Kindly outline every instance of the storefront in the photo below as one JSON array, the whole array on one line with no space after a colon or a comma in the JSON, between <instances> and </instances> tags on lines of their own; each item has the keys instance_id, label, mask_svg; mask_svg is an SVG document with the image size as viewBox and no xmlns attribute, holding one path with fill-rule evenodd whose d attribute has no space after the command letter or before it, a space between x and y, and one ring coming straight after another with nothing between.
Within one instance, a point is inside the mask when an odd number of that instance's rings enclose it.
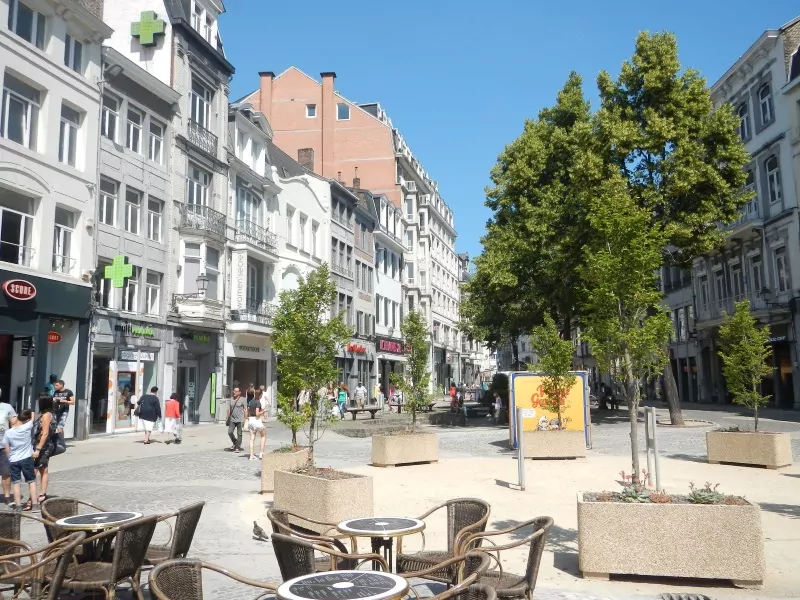
<instances>
[{"instance_id":1,"label":"storefront","mask_svg":"<svg viewBox=\"0 0 800 600\"><path fill-rule=\"evenodd\" d=\"M133 429L133 409L132 396L138 398L155 386L159 388L162 401L171 393L173 385L173 369L165 368L170 356L171 337L165 327L161 324L100 314L95 317L93 331L92 380L90 403L90 413L91 433L112 433Z\"/></svg>"},{"instance_id":2,"label":"storefront","mask_svg":"<svg viewBox=\"0 0 800 600\"><path fill-rule=\"evenodd\" d=\"M377 347L378 383L381 392L385 398L391 397L391 391L396 387L392 382L392 374L402 374L405 365L406 359L403 353L403 345L400 340L388 338L378 338L376 343Z\"/></svg>"},{"instance_id":3,"label":"storefront","mask_svg":"<svg viewBox=\"0 0 800 600\"><path fill-rule=\"evenodd\" d=\"M222 360L222 333L214 330L203 330L183 327L175 332L175 342L177 349L177 366L176 391L184 400L186 423L214 422L217 418L218 407L221 390Z\"/></svg>"},{"instance_id":4,"label":"storefront","mask_svg":"<svg viewBox=\"0 0 800 600\"><path fill-rule=\"evenodd\" d=\"M225 355L226 369L224 380L227 387L232 390L236 381L243 392L251 383L257 388L262 384L269 390L268 397L272 398L271 390L272 376L272 367L270 358L272 353L270 337L266 336L240 333L226 332L225 337Z\"/></svg>"},{"instance_id":5,"label":"storefront","mask_svg":"<svg viewBox=\"0 0 800 600\"><path fill-rule=\"evenodd\" d=\"M35 408L36 398L47 382L51 373L64 380L66 387L72 390L77 401L85 401L89 334L89 311L91 287L17 273L0 269L0 392L18 411L24 408ZM64 433L67 438L75 437L75 410L71 409Z\"/></svg>"},{"instance_id":6,"label":"storefront","mask_svg":"<svg viewBox=\"0 0 800 600\"><path fill-rule=\"evenodd\" d=\"M372 396L376 381L375 366L375 346L374 342L361 339L353 339L342 348L336 360L337 370L337 383L345 383L350 391L352 393L359 384L363 384Z\"/></svg>"},{"instance_id":7,"label":"storefront","mask_svg":"<svg viewBox=\"0 0 800 600\"><path fill-rule=\"evenodd\" d=\"M446 394L451 383L454 383L451 361L453 360L451 353L444 348L434 346L433 353L435 381L434 382L434 393L442 392Z\"/></svg>"}]
</instances>

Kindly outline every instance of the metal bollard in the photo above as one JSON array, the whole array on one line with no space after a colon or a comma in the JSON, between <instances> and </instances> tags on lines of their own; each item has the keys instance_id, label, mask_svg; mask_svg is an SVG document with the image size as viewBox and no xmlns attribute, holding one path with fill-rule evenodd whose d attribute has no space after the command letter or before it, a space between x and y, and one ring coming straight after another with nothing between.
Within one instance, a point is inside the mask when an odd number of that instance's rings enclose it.
<instances>
[{"instance_id":1,"label":"metal bollard","mask_svg":"<svg viewBox=\"0 0 800 600\"><path fill-rule=\"evenodd\" d=\"M525 469L523 443L523 413L524 409L520 408L516 408L516 421L515 425L516 429L516 435L518 454L518 474L519 486L522 491L525 491Z\"/></svg>"}]
</instances>

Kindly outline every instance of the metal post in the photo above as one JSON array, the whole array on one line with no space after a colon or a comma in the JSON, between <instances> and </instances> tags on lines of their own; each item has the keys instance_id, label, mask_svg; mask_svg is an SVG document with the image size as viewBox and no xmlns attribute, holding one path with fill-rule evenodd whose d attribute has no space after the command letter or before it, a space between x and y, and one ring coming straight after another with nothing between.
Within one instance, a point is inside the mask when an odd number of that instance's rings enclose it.
<instances>
[{"instance_id":1,"label":"metal post","mask_svg":"<svg viewBox=\"0 0 800 600\"><path fill-rule=\"evenodd\" d=\"M518 453L518 474L519 486L522 491L525 491L525 469L523 443L523 408L516 408L516 437Z\"/></svg>"},{"instance_id":2,"label":"metal post","mask_svg":"<svg viewBox=\"0 0 800 600\"><path fill-rule=\"evenodd\" d=\"M647 470L647 476L648 474L646 485L648 486L652 486L653 461L651 453L651 410L654 410L650 407L645 407L645 436L646 448Z\"/></svg>"},{"instance_id":3,"label":"metal post","mask_svg":"<svg viewBox=\"0 0 800 600\"><path fill-rule=\"evenodd\" d=\"M657 424L656 409L653 407L645 407L645 414L646 441L648 474L648 485L652 485L652 475L655 474L655 489L661 490L660 465L660 460L658 452L657 431Z\"/></svg>"},{"instance_id":4,"label":"metal post","mask_svg":"<svg viewBox=\"0 0 800 600\"><path fill-rule=\"evenodd\" d=\"M658 448L657 433L657 424L655 412L655 408L653 408L652 438L652 449L654 458L655 470L655 475L656 489L661 491L660 460Z\"/></svg>"}]
</instances>

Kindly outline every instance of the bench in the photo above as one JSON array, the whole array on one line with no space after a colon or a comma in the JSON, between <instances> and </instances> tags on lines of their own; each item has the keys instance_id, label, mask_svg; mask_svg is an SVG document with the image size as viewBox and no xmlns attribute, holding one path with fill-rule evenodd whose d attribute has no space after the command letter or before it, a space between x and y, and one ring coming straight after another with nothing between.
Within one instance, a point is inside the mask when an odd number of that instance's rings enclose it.
<instances>
[{"instance_id":1,"label":"bench","mask_svg":"<svg viewBox=\"0 0 800 600\"><path fill-rule=\"evenodd\" d=\"M390 408L398 408L398 414L401 414L403 406L406 406L405 403L401 403L389 401L387 403ZM423 408L423 412L432 412L436 402L431 402Z\"/></svg>"},{"instance_id":2,"label":"bench","mask_svg":"<svg viewBox=\"0 0 800 600\"><path fill-rule=\"evenodd\" d=\"M362 407L356 403L352 403L346 406L345 410L352 415L352 419L356 421L356 417L359 412L369 412L373 420L377 412L379 412L381 409L377 402L377 400L373 400Z\"/></svg>"}]
</instances>

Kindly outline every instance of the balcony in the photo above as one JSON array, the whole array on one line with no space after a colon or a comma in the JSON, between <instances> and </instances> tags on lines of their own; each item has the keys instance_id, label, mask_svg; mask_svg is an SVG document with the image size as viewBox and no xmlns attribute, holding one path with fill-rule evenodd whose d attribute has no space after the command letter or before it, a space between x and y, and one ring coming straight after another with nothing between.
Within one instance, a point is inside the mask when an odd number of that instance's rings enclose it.
<instances>
[{"instance_id":1,"label":"balcony","mask_svg":"<svg viewBox=\"0 0 800 600\"><path fill-rule=\"evenodd\" d=\"M217 300L206 298L204 293L193 293L191 294L174 294L172 300L172 306L171 310L174 316L184 323L203 325L215 327L221 327L223 323L224 311L224 307L222 302Z\"/></svg>"},{"instance_id":2,"label":"balcony","mask_svg":"<svg viewBox=\"0 0 800 600\"><path fill-rule=\"evenodd\" d=\"M336 223L345 228L353 232L353 227L352 223L347 222L346 219L342 218L338 213L332 213L332 220Z\"/></svg>"},{"instance_id":3,"label":"balcony","mask_svg":"<svg viewBox=\"0 0 800 600\"><path fill-rule=\"evenodd\" d=\"M68 256L54 254L52 267L54 273L58 273L68 275L72 275L77 260Z\"/></svg>"},{"instance_id":4,"label":"balcony","mask_svg":"<svg viewBox=\"0 0 800 600\"><path fill-rule=\"evenodd\" d=\"M235 239L236 242L249 244L257 248L266 252L273 252L277 250L277 235L257 224L247 220L236 220Z\"/></svg>"},{"instance_id":5,"label":"balcony","mask_svg":"<svg viewBox=\"0 0 800 600\"><path fill-rule=\"evenodd\" d=\"M422 194L421 196L420 194L418 201L420 206L428 206L430 203L430 194Z\"/></svg>"},{"instance_id":6,"label":"balcony","mask_svg":"<svg viewBox=\"0 0 800 600\"><path fill-rule=\"evenodd\" d=\"M191 143L207 153L217 157L218 141L217 136L198 123L189 119L188 126L188 138Z\"/></svg>"},{"instance_id":7,"label":"balcony","mask_svg":"<svg viewBox=\"0 0 800 600\"><path fill-rule=\"evenodd\" d=\"M703 304L698 305L697 314L697 319L698 325L707 321L713 322L705 326L714 325L713 321L722 319L724 312L729 314L734 311L736 303L746 299L750 301L751 311L764 311L768 309L768 304L761 296L755 293L751 293L738 296L733 296L723 299Z\"/></svg>"},{"instance_id":8,"label":"balcony","mask_svg":"<svg viewBox=\"0 0 800 600\"><path fill-rule=\"evenodd\" d=\"M226 219L224 214L210 208L211 207L195 204L183 204L180 209L180 228L182 232L197 233L204 235L216 236L220 238L224 239L226 234Z\"/></svg>"},{"instance_id":9,"label":"balcony","mask_svg":"<svg viewBox=\"0 0 800 600\"><path fill-rule=\"evenodd\" d=\"M271 329L277 306L267 301L260 301L248 300L246 304L245 308L234 309L230 309L230 321L227 326L232 330L247 329L249 325L258 325ZM236 324L244 325L237 328Z\"/></svg>"},{"instance_id":10,"label":"balcony","mask_svg":"<svg viewBox=\"0 0 800 600\"><path fill-rule=\"evenodd\" d=\"M351 269L341 265L337 262L332 261L330 265L330 269L332 272L347 278L353 279L353 274Z\"/></svg>"},{"instance_id":11,"label":"balcony","mask_svg":"<svg viewBox=\"0 0 800 600\"><path fill-rule=\"evenodd\" d=\"M417 192L416 182L412 180L401 179L401 186L408 192L413 193Z\"/></svg>"},{"instance_id":12,"label":"balcony","mask_svg":"<svg viewBox=\"0 0 800 600\"><path fill-rule=\"evenodd\" d=\"M746 227L754 227L760 225L762 218L760 214L760 201L757 196L749 201L746 205L742 207L740 217L728 225L722 227L730 235L732 232L739 231Z\"/></svg>"},{"instance_id":13,"label":"balcony","mask_svg":"<svg viewBox=\"0 0 800 600\"><path fill-rule=\"evenodd\" d=\"M381 224L380 227L380 232L389 237L399 244L403 244L403 243L399 236L389 230L385 225Z\"/></svg>"}]
</instances>

